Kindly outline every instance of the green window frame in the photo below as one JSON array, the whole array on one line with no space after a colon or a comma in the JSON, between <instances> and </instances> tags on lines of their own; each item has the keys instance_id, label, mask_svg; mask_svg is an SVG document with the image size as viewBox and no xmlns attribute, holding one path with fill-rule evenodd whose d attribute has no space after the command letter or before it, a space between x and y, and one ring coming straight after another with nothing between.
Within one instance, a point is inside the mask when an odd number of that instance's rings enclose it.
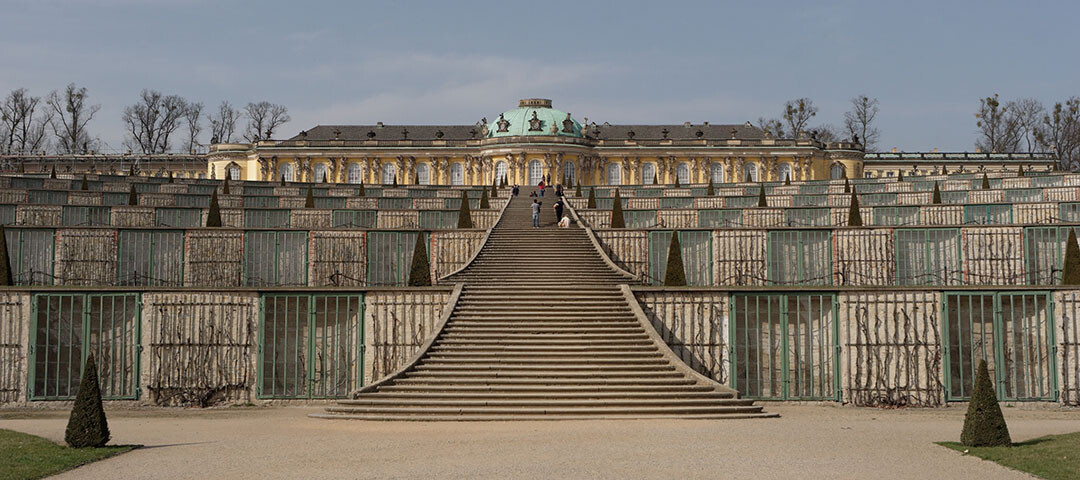
<instances>
[{"instance_id":1,"label":"green window frame","mask_svg":"<svg viewBox=\"0 0 1080 480\"><path fill-rule=\"evenodd\" d=\"M978 204L976 205L964 205L964 224L1012 224L1012 205L1006 204Z\"/></svg>"},{"instance_id":2,"label":"green window frame","mask_svg":"<svg viewBox=\"0 0 1080 480\"><path fill-rule=\"evenodd\" d=\"M344 197L321 196L319 197L314 197L314 208L323 209L336 209L345 208L348 200Z\"/></svg>"},{"instance_id":3,"label":"green window frame","mask_svg":"<svg viewBox=\"0 0 1080 480\"><path fill-rule=\"evenodd\" d=\"M148 230L119 230L118 251L117 284L123 286L162 286L183 287L184 265L185 231L180 230Z\"/></svg>"},{"instance_id":4,"label":"green window frame","mask_svg":"<svg viewBox=\"0 0 1080 480\"><path fill-rule=\"evenodd\" d=\"M254 228L258 229L275 228L290 228L291 216L291 209L261 209L244 209L244 224L245 228Z\"/></svg>"},{"instance_id":5,"label":"green window frame","mask_svg":"<svg viewBox=\"0 0 1080 480\"><path fill-rule=\"evenodd\" d=\"M375 228L377 224L377 212L374 210L334 210L332 213L332 228L355 228L368 229Z\"/></svg>"},{"instance_id":6,"label":"green window frame","mask_svg":"<svg viewBox=\"0 0 1080 480\"><path fill-rule=\"evenodd\" d=\"M33 204L62 205L66 205L68 202L68 195L66 191L44 190L28 190L28 203Z\"/></svg>"},{"instance_id":7,"label":"green window frame","mask_svg":"<svg viewBox=\"0 0 1080 480\"><path fill-rule=\"evenodd\" d=\"M1080 203L1072 202L1064 202L1059 204L1059 213L1060 221L1072 223L1080 223Z\"/></svg>"},{"instance_id":8,"label":"green window frame","mask_svg":"<svg viewBox=\"0 0 1080 480\"><path fill-rule=\"evenodd\" d=\"M1042 189L1036 188L1020 188L1018 189L1006 189L1004 192L1004 201L1007 203L1034 203L1043 201Z\"/></svg>"},{"instance_id":9,"label":"green window frame","mask_svg":"<svg viewBox=\"0 0 1080 480\"><path fill-rule=\"evenodd\" d=\"M792 207L823 207L828 205L828 195L814 195L798 194L792 196Z\"/></svg>"},{"instance_id":10,"label":"green window frame","mask_svg":"<svg viewBox=\"0 0 1080 480\"><path fill-rule=\"evenodd\" d=\"M155 209L155 226L163 227L186 228L195 228L202 227L202 209L198 208L182 208L160 207Z\"/></svg>"},{"instance_id":11,"label":"green window frame","mask_svg":"<svg viewBox=\"0 0 1080 480\"><path fill-rule=\"evenodd\" d=\"M243 192L245 197L250 196L274 196L274 186L257 186L245 184L243 188ZM217 189L216 185L214 188Z\"/></svg>"},{"instance_id":12,"label":"green window frame","mask_svg":"<svg viewBox=\"0 0 1080 480\"><path fill-rule=\"evenodd\" d=\"M62 220L61 222L63 226L111 226L111 207L105 206L75 206L65 205L62 209Z\"/></svg>"},{"instance_id":13,"label":"green window frame","mask_svg":"<svg viewBox=\"0 0 1080 480\"><path fill-rule=\"evenodd\" d=\"M698 228L729 228L741 226L742 222L742 210L738 209L709 209L705 210L698 210Z\"/></svg>"},{"instance_id":14,"label":"green window frame","mask_svg":"<svg viewBox=\"0 0 1080 480\"><path fill-rule=\"evenodd\" d=\"M997 398L1007 401L1055 401L1059 396L1056 368L1057 349L1055 337L1053 302L1050 292L1041 291L1003 292L961 292L948 292L943 295L942 316L942 343L944 347L945 369L944 383L947 401L969 400L979 360L986 360L995 386Z\"/></svg>"},{"instance_id":15,"label":"green window frame","mask_svg":"<svg viewBox=\"0 0 1080 480\"><path fill-rule=\"evenodd\" d=\"M694 198L690 197L661 197L659 200L659 207L665 209L684 209L693 207Z\"/></svg>"},{"instance_id":16,"label":"green window frame","mask_svg":"<svg viewBox=\"0 0 1080 480\"><path fill-rule=\"evenodd\" d=\"M174 205L178 207L209 208L210 202L210 195L188 194L173 194L174 201Z\"/></svg>"},{"instance_id":17,"label":"green window frame","mask_svg":"<svg viewBox=\"0 0 1080 480\"><path fill-rule=\"evenodd\" d=\"M278 197L274 196L265 196L245 195L243 198L243 208L278 208L279 204Z\"/></svg>"},{"instance_id":18,"label":"green window frame","mask_svg":"<svg viewBox=\"0 0 1080 480\"><path fill-rule=\"evenodd\" d=\"M626 228L631 229L644 229L655 228L658 224L657 210L624 210L624 217Z\"/></svg>"},{"instance_id":19,"label":"green window frame","mask_svg":"<svg viewBox=\"0 0 1080 480\"><path fill-rule=\"evenodd\" d=\"M383 197L378 199L377 203L379 209L411 209L413 206L413 199L405 197ZM451 200L459 201L458 205L460 206L460 199L446 199L447 204ZM460 207L452 207L456 209Z\"/></svg>"},{"instance_id":20,"label":"green window frame","mask_svg":"<svg viewBox=\"0 0 1080 480\"><path fill-rule=\"evenodd\" d=\"M367 286L403 286L407 285L416 239L416 235L421 232L409 231L375 231L367 233ZM424 232L429 258L431 253L429 233Z\"/></svg>"},{"instance_id":21,"label":"green window frame","mask_svg":"<svg viewBox=\"0 0 1080 480\"><path fill-rule=\"evenodd\" d=\"M948 229L927 228L923 229L894 229L894 246L896 266L896 284L904 286L943 285L955 285L960 283L961 277L962 254L959 229Z\"/></svg>"},{"instance_id":22,"label":"green window frame","mask_svg":"<svg viewBox=\"0 0 1080 480\"><path fill-rule=\"evenodd\" d=\"M942 202L944 204L966 204L969 200L969 192L965 190L959 191L940 191Z\"/></svg>"},{"instance_id":23,"label":"green window frame","mask_svg":"<svg viewBox=\"0 0 1080 480\"><path fill-rule=\"evenodd\" d=\"M873 225L878 226L898 226L917 225L921 223L920 215L921 209L919 206L880 206L872 208L873 216Z\"/></svg>"},{"instance_id":24,"label":"green window frame","mask_svg":"<svg viewBox=\"0 0 1080 480\"><path fill-rule=\"evenodd\" d=\"M727 208L750 208L757 207L759 196L755 195L756 196L728 196L724 197L723 205Z\"/></svg>"},{"instance_id":25,"label":"green window frame","mask_svg":"<svg viewBox=\"0 0 1080 480\"><path fill-rule=\"evenodd\" d=\"M898 193L890 192L888 193L874 193L860 194L861 204L865 206L873 206L898 205Z\"/></svg>"},{"instance_id":26,"label":"green window frame","mask_svg":"<svg viewBox=\"0 0 1080 480\"><path fill-rule=\"evenodd\" d=\"M712 231L705 231L692 230L678 232L687 284L691 286L708 286L713 284L713 272ZM662 285L666 272L668 256L673 231L649 231L649 272L650 280L653 285Z\"/></svg>"},{"instance_id":27,"label":"green window frame","mask_svg":"<svg viewBox=\"0 0 1080 480\"><path fill-rule=\"evenodd\" d=\"M1069 228L1073 228L1080 236L1080 228L1065 226L1041 226L1037 227L1026 227L1024 231L1024 254L1026 281L1028 285L1055 285L1060 284L1063 271L1065 242L1067 241Z\"/></svg>"},{"instance_id":28,"label":"green window frame","mask_svg":"<svg viewBox=\"0 0 1080 480\"><path fill-rule=\"evenodd\" d=\"M14 278L12 282L18 285L50 285L54 284L55 246L55 229L15 229L7 228L5 232L10 264Z\"/></svg>"},{"instance_id":29,"label":"green window frame","mask_svg":"<svg viewBox=\"0 0 1080 480\"><path fill-rule=\"evenodd\" d=\"M419 228L424 229L439 230L456 228L458 216L459 212L447 210L422 210L418 212L419 214Z\"/></svg>"},{"instance_id":30,"label":"green window frame","mask_svg":"<svg viewBox=\"0 0 1080 480\"><path fill-rule=\"evenodd\" d=\"M139 398L139 356L141 337L141 297L136 293L115 294L34 294L31 317L28 400L69 400L75 398L87 356L94 352L98 368L98 379L103 398L113 400L134 400Z\"/></svg>"},{"instance_id":31,"label":"green window frame","mask_svg":"<svg viewBox=\"0 0 1080 480\"><path fill-rule=\"evenodd\" d=\"M102 192L102 206L127 206L129 202L129 193L115 192Z\"/></svg>"},{"instance_id":32,"label":"green window frame","mask_svg":"<svg viewBox=\"0 0 1080 480\"><path fill-rule=\"evenodd\" d=\"M730 385L743 397L762 400L840 400L840 356L838 312L834 294L808 292L788 295L747 293L731 295L729 331Z\"/></svg>"},{"instance_id":33,"label":"green window frame","mask_svg":"<svg viewBox=\"0 0 1080 480\"><path fill-rule=\"evenodd\" d=\"M321 399L344 398L363 384L364 358L364 294L335 294L313 295L287 294L265 294L260 299L256 396L261 399Z\"/></svg>"},{"instance_id":34,"label":"green window frame","mask_svg":"<svg viewBox=\"0 0 1080 480\"><path fill-rule=\"evenodd\" d=\"M785 208L785 224L790 227L813 226L832 226L831 210L828 208Z\"/></svg>"},{"instance_id":35,"label":"green window frame","mask_svg":"<svg viewBox=\"0 0 1080 480\"><path fill-rule=\"evenodd\" d=\"M821 230L772 230L768 232L768 273L769 283L773 285L832 285L832 230Z\"/></svg>"},{"instance_id":36,"label":"green window frame","mask_svg":"<svg viewBox=\"0 0 1080 480\"><path fill-rule=\"evenodd\" d=\"M17 213L17 209L16 205L0 205L0 225L12 225L16 223Z\"/></svg>"},{"instance_id":37,"label":"green window frame","mask_svg":"<svg viewBox=\"0 0 1080 480\"><path fill-rule=\"evenodd\" d=\"M306 286L308 282L308 231L246 231L245 236L244 261L244 286Z\"/></svg>"}]
</instances>

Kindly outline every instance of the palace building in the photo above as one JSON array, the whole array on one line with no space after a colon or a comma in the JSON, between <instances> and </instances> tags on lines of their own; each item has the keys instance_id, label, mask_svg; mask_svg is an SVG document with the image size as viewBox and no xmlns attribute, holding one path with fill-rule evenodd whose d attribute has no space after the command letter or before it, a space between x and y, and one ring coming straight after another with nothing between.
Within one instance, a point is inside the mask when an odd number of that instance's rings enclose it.
<instances>
[{"instance_id":1,"label":"palace building","mask_svg":"<svg viewBox=\"0 0 1080 480\"><path fill-rule=\"evenodd\" d=\"M863 177L863 147L851 142L825 143L810 139L775 139L750 124L699 124L649 125L580 123L571 113L553 108L551 99L521 99L517 107L488 120L462 125L319 125L283 141L264 141L253 144L212 144L208 158L209 178L223 178L227 174L235 180L300 181L308 182L443 185L486 185L505 176L509 184L534 185L547 178L557 183L590 185L691 184L757 181L809 180Z\"/></svg>"}]
</instances>

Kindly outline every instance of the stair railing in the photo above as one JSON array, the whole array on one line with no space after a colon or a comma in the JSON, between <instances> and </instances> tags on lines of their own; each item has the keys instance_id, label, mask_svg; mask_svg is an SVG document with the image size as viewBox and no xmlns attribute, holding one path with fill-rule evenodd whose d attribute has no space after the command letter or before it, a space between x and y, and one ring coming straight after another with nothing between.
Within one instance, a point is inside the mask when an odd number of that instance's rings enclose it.
<instances>
[{"instance_id":1,"label":"stair railing","mask_svg":"<svg viewBox=\"0 0 1080 480\"><path fill-rule=\"evenodd\" d=\"M468 260L460 267L456 270L440 277L436 283L442 283L449 277L462 272L470 266L476 259L482 251L495 227L502 221L505 211L514 198L511 194L507 193L508 197L506 202L503 205L496 220L488 230L485 233L478 248L474 251Z\"/></svg>"},{"instance_id":2,"label":"stair railing","mask_svg":"<svg viewBox=\"0 0 1080 480\"><path fill-rule=\"evenodd\" d=\"M583 222L573 206L567 201L565 197L561 197L565 206L570 212L575 222L584 229L591 243L607 265L618 273L634 283L641 283L642 279L640 274L631 273L615 263L600 244L593 230L587 223Z\"/></svg>"},{"instance_id":3,"label":"stair railing","mask_svg":"<svg viewBox=\"0 0 1080 480\"><path fill-rule=\"evenodd\" d=\"M381 379L363 387L352 393L352 398L356 399L359 395L376 391L379 387L387 384L403 376L405 372L413 368L426 355L437 338L441 335L454 311L458 302L464 284L458 283L454 287L448 300L440 316L440 320L433 330L432 334L428 338L415 354L406 362L395 371L385 376Z\"/></svg>"}]
</instances>

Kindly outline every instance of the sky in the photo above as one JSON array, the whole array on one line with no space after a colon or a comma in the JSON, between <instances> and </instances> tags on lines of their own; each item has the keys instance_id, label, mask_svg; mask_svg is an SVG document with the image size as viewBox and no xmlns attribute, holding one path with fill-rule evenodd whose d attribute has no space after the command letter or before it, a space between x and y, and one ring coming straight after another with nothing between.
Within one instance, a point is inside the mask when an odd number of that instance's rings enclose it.
<instances>
[{"instance_id":1,"label":"sky","mask_svg":"<svg viewBox=\"0 0 1080 480\"><path fill-rule=\"evenodd\" d=\"M739 123L781 115L786 100L808 96L820 110L811 123L841 126L851 98L863 94L880 100L878 149L973 151L979 99L997 93L1005 100L1031 96L1049 105L1080 93L1080 55L1075 48L1080 2L918 1L767 2L587 1L417 1L359 2L184 0L0 0L0 95L21 87L43 96L72 82L88 89L91 102L102 106L88 128L110 149L121 151L124 137L121 113L146 88L206 103L208 111L225 99L236 105L265 100L288 106L292 120L274 135L283 139L319 124L470 124L514 107L520 97L552 98L555 107L598 123Z\"/></svg>"}]
</instances>

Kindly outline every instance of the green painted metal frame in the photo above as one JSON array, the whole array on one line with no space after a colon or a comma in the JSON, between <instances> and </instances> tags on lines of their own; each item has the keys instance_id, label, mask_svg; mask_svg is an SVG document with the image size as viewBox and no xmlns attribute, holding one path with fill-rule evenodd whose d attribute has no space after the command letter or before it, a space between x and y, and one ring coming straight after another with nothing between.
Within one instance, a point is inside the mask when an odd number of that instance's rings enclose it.
<instances>
[{"instance_id":1,"label":"green painted metal frame","mask_svg":"<svg viewBox=\"0 0 1080 480\"><path fill-rule=\"evenodd\" d=\"M11 235L17 237L13 242L10 237L6 238L9 251L9 259L13 274L17 276L16 283L19 285L52 285L53 281L53 274L55 270L56 257L56 230L45 228L36 228L32 229L11 229L6 231L6 235ZM28 240L25 237L27 232L47 232L49 237L50 252L49 253L49 272L39 272L46 281L42 283L37 283L34 281L35 271L31 272L29 281L23 278L22 272L24 272L24 248ZM14 244L15 251L11 252Z\"/></svg>"},{"instance_id":2,"label":"green painted metal frame","mask_svg":"<svg viewBox=\"0 0 1080 480\"><path fill-rule=\"evenodd\" d=\"M107 393L116 390L110 385L101 385L103 398L111 400L137 400L142 392L139 385L140 371L142 303L141 294L133 293L91 294L71 293L59 294L39 293L32 296L29 348L27 401L52 400L70 400L74 398L78 386L72 386L72 379L80 379L87 357L91 350L93 326L91 322L93 299L113 298L111 311L113 314L110 322L113 344L116 340L115 329L115 298L125 298L121 318L127 322L127 299L134 299L132 345L120 341L121 358L126 358L130 348L132 360L130 384L131 391L120 395ZM78 346L79 364L76 370L69 364L67 370L67 381L70 391L68 395L44 395L36 391L37 360L40 353L39 344L39 327L40 301L59 298L61 309L57 316L63 316L63 299L69 299L69 305L73 305L75 299L80 299L79 325L70 325L69 330L69 339L73 336L72 332L78 327L82 335ZM99 332L103 330L104 318L104 301L99 308ZM73 356L74 342L68 342L68 357L69 363ZM51 345L48 327L45 327L45 348ZM99 370L106 366L106 361L99 355L98 362ZM99 378L116 379L115 372L108 375L99 374ZM42 382L48 386L49 380L47 369ZM127 378L122 373L120 383L125 385ZM56 372L59 377L60 362L56 363ZM98 351L102 351L99 333Z\"/></svg>"},{"instance_id":3,"label":"green painted metal frame","mask_svg":"<svg viewBox=\"0 0 1080 480\"><path fill-rule=\"evenodd\" d=\"M990 340L994 364L992 375L998 399L1006 401L1056 401L1060 394L1057 379L1057 347L1052 293L1047 291L1001 291L997 292L973 291L950 291L942 294L941 311L941 343L944 351L943 382L947 401L967 401L970 397L970 392L964 392L966 372L973 380L977 367L973 350L977 342L969 337L966 350L962 339L957 339L961 352L954 352L950 324L951 318L949 314L950 301L956 301L959 308L958 298L967 298L970 307L972 298L989 299L991 303L991 322L980 319L982 323L992 325L991 339L986 339L986 332L981 332L982 358L986 359L988 354L985 342ZM1045 307L1044 317L1045 323L1046 345L1038 345L1040 350L1045 346L1047 363L1046 368L1047 396L1023 397L1009 394L1005 370L1007 365L1005 351L1004 327L1002 297L1041 298ZM952 364L955 355L960 355L958 379L953 379ZM968 333L973 331L972 324L976 319L969 310L967 321ZM963 361L963 350L967 351L968 365L966 369ZM953 388L959 379L959 394ZM1015 312L1015 307L1010 300L1010 306ZM1022 314L1026 315L1026 305ZM980 308L984 316L985 308ZM958 317L961 311L957 308ZM1039 324L1036 320L1036 331Z\"/></svg>"},{"instance_id":4,"label":"green painted metal frame","mask_svg":"<svg viewBox=\"0 0 1080 480\"><path fill-rule=\"evenodd\" d=\"M728 325L729 385L734 389L739 390L741 396L759 400L823 400L839 401L842 395L840 379L841 367L840 363L841 349L839 337L838 306L835 293L803 292L796 294L733 293L729 298ZM771 300L775 300L779 309L778 329L781 342L778 352L781 362L779 395L766 396L749 394L740 388L738 375L740 358L737 339L739 335L739 321L736 317L736 306L739 299L750 299L755 298L755 314L760 315L760 303L763 298L768 306L766 314L772 324ZM792 354L790 346L790 299L813 298L821 299L828 298L830 303L828 310L831 320L829 330L831 345L826 346L820 341L817 346L819 353L831 348L830 377L833 384L827 387L821 382L819 392L829 391L831 395L811 396L791 395L791 368L790 361ZM758 381L758 392L762 392L761 385L762 346L760 332L756 342L758 373L755 377ZM743 322L744 344L749 344L749 329L744 327L749 319L744 315ZM823 379L826 366L819 362L817 366L819 377ZM747 367L746 383L750 381L750 371ZM749 357L742 359L744 365L749 365ZM771 367L776 357L770 357L769 361ZM772 377L773 371L770 367L770 381L776 380ZM754 318L755 325L762 324Z\"/></svg>"},{"instance_id":5,"label":"green painted metal frame","mask_svg":"<svg viewBox=\"0 0 1080 480\"><path fill-rule=\"evenodd\" d=\"M927 286L948 285L953 272L959 272L963 263L962 250L962 242L960 236L960 230L956 228L923 228L919 229L894 229L894 247L897 253L894 257L896 277L894 284L904 286ZM906 283L901 280L905 278L903 271L912 270L902 265L900 252L902 239L905 243L911 240L901 238L905 235L917 235L921 237L913 241L922 243L923 247L920 257L924 267L921 272L911 273L906 276L913 279L922 278L938 278L931 272L945 271L946 277L941 282L931 283L926 283L915 281ZM940 252L936 255L929 238L935 232L952 232L955 236L955 265L938 265L933 260L946 258ZM930 267L931 263L935 263L935 267Z\"/></svg>"},{"instance_id":6,"label":"green painted metal frame","mask_svg":"<svg viewBox=\"0 0 1080 480\"><path fill-rule=\"evenodd\" d=\"M273 231L252 230L244 232L244 247L243 276L244 284L248 286L306 286L309 282L307 266L310 258L310 233L306 231ZM256 250L251 244L255 235L273 235L274 241L274 250L272 258L273 272L273 278L271 283L267 285L252 285L249 266L252 262L247 256ZM295 284L282 284L283 269L281 263L282 254L281 249L282 238L286 236L301 236L305 238L303 245L303 260L298 271L303 271L303 280Z\"/></svg>"},{"instance_id":7,"label":"green painted metal frame","mask_svg":"<svg viewBox=\"0 0 1080 480\"><path fill-rule=\"evenodd\" d=\"M321 399L344 398L352 391L363 386L364 360L366 352L364 340L365 294L265 294L260 297L260 312L258 337L257 362L256 399ZM266 391L266 383L267 327L267 300L286 298L285 315L288 316L288 299L305 300L307 308L305 314L306 329L305 344L305 377L302 383L295 375L300 369L294 369L293 385L302 385L304 394L292 395ZM346 385L341 395L315 394L316 374L316 360L319 356L316 340L318 301L322 299L325 307L329 298L335 298L335 310L340 315L340 300L345 299L347 309L354 300L357 306L355 325L347 325L346 332L355 331L355 363L355 385ZM277 378L277 362L272 362L273 368L270 373L272 378ZM301 348L297 340L294 344L294 354L298 354ZM274 322L272 335L276 337L277 322ZM325 327L323 331L323 345L326 345ZM294 321L301 321L298 315L294 315ZM344 340L348 342L350 336L347 332ZM284 327L288 329L288 317ZM288 349L288 337L284 347ZM322 393L326 391L324 381ZM351 379L353 375L345 375Z\"/></svg>"},{"instance_id":8,"label":"green painted metal frame","mask_svg":"<svg viewBox=\"0 0 1080 480\"><path fill-rule=\"evenodd\" d=\"M824 286L833 285L833 267L832 263L834 246L832 240L833 230L769 230L767 240L768 283L776 285L801 285ZM807 269L808 261L807 248L821 249L819 257L823 258L826 264L822 266L822 276L820 281L810 278ZM796 251L795 258L779 258L774 256L782 254L774 248L782 241L795 240L793 246ZM775 274L780 271L779 265L786 264L794 261L795 267L795 279L776 279ZM810 245L808 237L814 235L822 235L826 238L818 241L824 242L824 247L817 245Z\"/></svg>"},{"instance_id":9,"label":"green painted metal frame","mask_svg":"<svg viewBox=\"0 0 1080 480\"><path fill-rule=\"evenodd\" d=\"M130 230L122 229L118 231L117 252L117 285L126 285L167 286L183 286L184 271L186 266L184 261L185 231L172 229L168 230L161 229L147 230ZM128 235L149 236L149 245L144 246L149 266L149 271L145 278L150 279L149 283L140 282L128 283L124 277L125 273L126 257L124 248L125 240ZM176 280L171 283L165 283L158 281L158 274L161 267L155 254L158 246L161 242L162 233L167 233L180 236L179 247L179 271Z\"/></svg>"},{"instance_id":10,"label":"green painted metal frame","mask_svg":"<svg viewBox=\"0 0 1080 480\"><path fill-rule=\"evenodd\" d=\"M713 261L713 240L711 231L679 231L679 237L683 252L684 270L687 274L687 286L710 286L714 283L712 267ZM649 274L651 285L662 285L666 269L666 265L671 239L672 230L648 231L649 253ZM687 247L691 236L706 236L706 244L707 258L705 262L701 262L696 258L689 258L688 251L691 247ZM702 272L705 278L703 282L699 281L699 275L691 278L690 271L695 268Z\"/></svg>"},{"instance_id":11,"label":"green painted metal frame","mask_svg":"<svg viewBox=\"0 0 1080 480\"><path fill-rule=\"evenodd\" d=\"M405 286L408 281L408 276L411 265L412 251L415 246L415 238L405 238L418 233L426 234L425 242L430 263L431 249L431 232L405 231L368 231L366 239L366 281L368 286ZM386 269L375 266L381 260L379 244L387 238L391 239L389 245L394 248L389 248L390 261L395 262L397 266L393 271L393 282L387 283L373 276L382 272ZM408 256L404 253L408 251Z\"/></svg>"}]
</instances>

